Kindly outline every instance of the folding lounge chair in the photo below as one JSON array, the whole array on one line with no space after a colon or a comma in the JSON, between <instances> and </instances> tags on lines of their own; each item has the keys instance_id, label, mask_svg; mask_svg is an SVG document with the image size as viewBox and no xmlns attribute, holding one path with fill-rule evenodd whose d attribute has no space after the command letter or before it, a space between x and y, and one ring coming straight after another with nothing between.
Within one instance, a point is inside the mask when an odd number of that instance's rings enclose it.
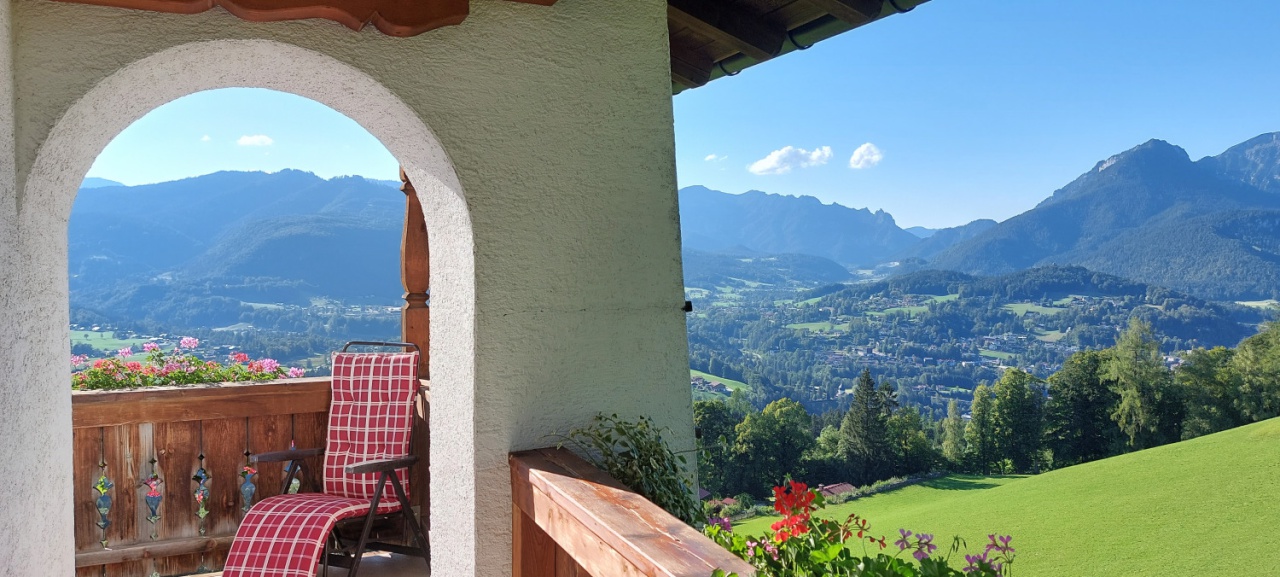
<instances>
[{"instance_id":1,"label":"folding lounge chair","mask_svg":"<svg viewBox=\"0 0 1280 577\"><path fill-rule=\"evenodd\" d=\"M302 463L304 458L324 454L323 493L283 494L266 498L250 508L237 531L224 567L223 577L312 577L323 552L329 565L330 545L350 564L348 574L355 577L375 519L401 514L412 531L421 555L429 560L429 547L408 499L408 467L418 460L410 449L414 399L420 385L417 376L419 353L355 353L346 351L352 344L417 347L413 344L352 342L333 355L332 396L325 449L290 450L256 455L256 462L290 462L283 487L288 488L300 466L314 487L314 479ZM364 517L363 530L357 543L344 543L333 530L340 520ZM387 485L394 491L394 499L384 499Z\"/></svg>"}]
</instances>

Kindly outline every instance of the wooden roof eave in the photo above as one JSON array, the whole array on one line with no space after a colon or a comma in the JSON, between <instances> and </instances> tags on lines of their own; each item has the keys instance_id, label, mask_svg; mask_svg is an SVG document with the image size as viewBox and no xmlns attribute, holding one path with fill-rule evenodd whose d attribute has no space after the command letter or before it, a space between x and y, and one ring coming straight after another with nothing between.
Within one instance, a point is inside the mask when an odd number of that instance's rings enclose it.
<instances>
[{"instance_id":1,"label":"wooden roof eave","mask_svg":"<svg viewBox=\"0 0 1280 577\"><path fill-rule=\"evenodd\" d=\"M758 32L762 25L753 26L756 39L782 36L782 40L772 52L742 49L749 45L759 48L761 43L750 38L725 39L736 31L728 26L715 33L707 33L698 27L688 25L688 13L676 15L679 6L690 0L669 0L669 30L681 32L671 36L672 94L703 85L717 78L734 75L751 66L787 53L808 48L819 42L896 13L907 12L929 0L797 0L783 4L772 13L759 16L759 21L770 22L774 29L773 34ZM709 0L722 5L736 4L738 10L746 10L746 0ZM691 43L687 37L699 35L707 42ZM704 22L703 27L711 24Z\"/></svg>"}]
</instances>

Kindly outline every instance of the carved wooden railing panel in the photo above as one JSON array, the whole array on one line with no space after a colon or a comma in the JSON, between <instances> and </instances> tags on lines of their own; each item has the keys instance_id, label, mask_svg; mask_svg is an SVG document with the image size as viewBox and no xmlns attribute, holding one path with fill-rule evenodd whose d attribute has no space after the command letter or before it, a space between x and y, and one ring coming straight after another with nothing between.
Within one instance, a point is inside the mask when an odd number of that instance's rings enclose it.
<instances>
[{"instance_id":1,"label":"carved wooden railing panel","mask_svg":"<svg viewBox=\"0 0 1280 577\"><path fill-rule=\"evenodd\" d=\"M123 391L73 391L73 469L77 576L167 576L188 574L200 570L220 570L236 530L249 505L279 492L284 476L282 464L253 465L253 475L244 475L250 454L287 449L292 442L301 448L324 447L331 384L327 377L256 383L227 383L203 386ZM426 420L429 399L426 394L419 397L416 420L415 451L423 459L413 468L414 502L425 522L428 510ZM319 456L309 470L322 471Z\"/></svg>"},{"instance_id":2,"label":"carved wooden railing panel","mask_svg":"<svg viewBox=\"0 0 1280 577\"><path fill-rule=\"evenodd\" d=\"M510 458L513 505L513 576L518 577L606 577L623 576L708 577L716 567L745 577L754 575L753 568L681 521L619 483L603 472L564 449L541 449L511 454Z\"/></svg>"}]
</instances>

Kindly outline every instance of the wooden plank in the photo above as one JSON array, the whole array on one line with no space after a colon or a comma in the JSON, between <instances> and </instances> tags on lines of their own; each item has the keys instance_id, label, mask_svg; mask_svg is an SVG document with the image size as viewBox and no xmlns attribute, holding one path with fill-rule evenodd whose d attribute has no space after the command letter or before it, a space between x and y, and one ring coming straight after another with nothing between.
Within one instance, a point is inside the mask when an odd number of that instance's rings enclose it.
<instances>
[{"instance_id":1,"label":"wooden plank","mask_svg":"<svg viewBox=\"0 0 1280 577\"><path fill-rule=\"evenodd\" d=\"M254 454L287 449L292 438L292 415L287 415L249 417L249 451ZM267 497L279 494L285 463L261 463L257 465L258 475L255 483L257 488L252 502L256 503Z\"/></svg>"},{"instance_id":2,"label":"wooden plank","mask_svg":"<svg viewBox=\"0 0 1280 577\"><path fill-rule=\"evenodd\" d=\"M535 520L573 558L592 575L705 576L717 567L746 576L755 574L751 567L701 534L566 450L543 449L512 454L511 463L513 500L521 511Z\"/></svg>"},{"instance_id":3,"label":"wooden plank","mask_svg":"<svg viewBox=\"0 0 1280 577\"><path fill-rule=\"evenodd\" d=\"M140 480L150 477L151 473L158 470L152 460L158 462L155 444L155 426L151 423L142 423L138 425L139 441L136 464L138 468L137 472L140 482L134 488L136 506L135 510L136 520L140 540L153 541L158 538L158 526L148 520L149 510L144 499L148 489ZM150 576L157 573L156 559L151 556L142 560L143 572L139 574Z\"/></svg>"},{"instance_id":4,"label":"wooden plank","mask_svg":"<svg viewBox=\"0 0 1280 577\"><path fill-rule=\"evenodd\" d=\"M554 545L555 549L555 577L586 577L585 572L580 570L580 566L576 562L563 548L558 545Z\"/></svg>"},{"instance_id":5,"label":"wooden plank","mask_svg":"<svg viewBox=\"0 0 1280 577\"><path fill-rule=\"evenodd\" d=\"M515 524L519 527L513 527L516 531L513 536L517 535L520 543L517 556L513 558L513 565L519 569L513 574L523 577L553 577L556 573L556 544L546 532L542 530L530 516L518 510L513 511Z\"/></svg>"},{"instance_id":6,"label":"wooden plank","mask_svg":"<svg viewBox=\"0 0 1280 577\"><path fill-rule=\"evenodd\" d=\"M138 522L147 523L136 514L139 507L145 508L145 504L139 502L141 477L141 467L150 457L149 451L146 456L141 454L141 434L139 425L124 425L103 428L105 456L109 476L116 485L111 523L107 530L108 546L113 549L150 540L149 527L140 526ZM141 560L119 561L105 567L104 577L129 577L146 574L147 563Z\"/></svg>"},{"instance_id":7,"label":"wooden plank","mask_svg":"<svg viewBox=\"0 0 1280 577\"><path fill-rule=\"evenodd\" d=\"M103 533L96 524L100 518L96 506L97 492L93 486L100 474L100 464L102 444L102 431L98 428L73 430L73 489L72 493L74 522L74 538L76 552L100 550ZM101 576L103 570L100 564L94 567L77 568L76 577ZM39 507L38 503L27 503L28 507ZM114 497L116 490L110 493Z\"/></svg>"},{"instance_id":8,"label":"wooden plank","mask_svg":"<svg viewBox=\"0 0 1280 577\"><path fill-rule=\"evenodd\" d=\"M212 477L206 484L210 490L210 497L207 506L209 513L205 520L206 535L211 537L224 536L234 536L242 515L241 511L240 484L243 480L239 474L246 461L245 451L248 444L246 418L202 421L206 470ZM225 551L217 550L205 552L204 566L211 570L220 570L225 561Z\"/></svg>"},{"instance_id":9,"label":"wooden plank","mask_svg":"<svg viewBox=\"0 0 1280 577\"><path fill-rule=\"evenodd\" d=\"M199 465L201 423L197 421L155 423L154 428L156 457L158 461L156 466L163 481L162 491L164 496L157 525L158 540L168 540L198 537L199 520L195 513L194 488L192 477ZM201 564L201 555L197 553L156 558L156 571L163 577L192 573L198 570Z\"/></svg>"},{"instance_id":10,"label":"wooden plank","mask_svg":"<svg viewBox=\"0 0 1280 577\"><path fill-rule=\"evenodd\" d=\"M884 6L883 0L806 0L812 4L841 20L854 25L862 25L881 16Z\"/></svg>"},{"instance_id":11,"label":"wooden plank","mask_svg":"<svg viewBox=\"0 0 1280 577\"><path fill-rule=\"evenodd\" d=\"M325 447L328 417L327 406L325 412L294 414L293 419L293 438L298 448ZM310 491L313 485L323 491L323 455L305 459L308 469L315 478L303 480L302 491Z\"/></svg>"},{"instance_id":12,"label":"wooden plank","mask_svg":"<svg viewBox=\"0 0 1280 577\"><path fill-rule=\"evenodd\" d=\"M786 37L786 30L759 16L750 13L740 6L731 6L726 3L701 0L668 0L668 21L685 26L703 35L731 46L736 50L759 61L767 60L778 54Z\"/></svg>"},{"instance_id":13,"label":"wooden plank","mask_svg":"<svg viewBox=\"0 0 1280 577\"><path fill-rule=\"evenodd\" d=\"M77 567L110 565L108 567L138 563L146 559L161 558L182 555L189 556L194 555L198 556L202 553L222 552L223 556L233 541L233 536L221 536L217 537L199 537L147 542L104 550L90 551L75 554L75 562ZM138 577L147 575L143 573L133 575Z\"/></svg>"},{"instance_id":14,"label":"wooden plank","mask_svg":"<svg viewBox=\"0 0 1280 577\"><path fill-rule=\"evenodd\" d=\"M329 406L330 382L328 377L250 383L224 383L185 387L166 387L121 391L74 391L72 395L74 428L111 426L128 424L194 421L254 416L317 412L326 412Z\"/></svg>"}]
</instances>

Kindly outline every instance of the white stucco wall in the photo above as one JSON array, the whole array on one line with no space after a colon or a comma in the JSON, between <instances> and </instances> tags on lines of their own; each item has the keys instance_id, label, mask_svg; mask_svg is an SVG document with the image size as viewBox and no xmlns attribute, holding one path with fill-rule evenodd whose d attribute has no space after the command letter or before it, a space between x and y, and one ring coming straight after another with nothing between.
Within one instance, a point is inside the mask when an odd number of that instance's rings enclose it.
<instances>
[{"instance_id":1,"label":"white stucco wall","mask_svg":"<svg viewBox=\"0 0 1280 577\"><path fill-rule=\"evenodd\" d=\"M12 4L12 53L15 121L4 123L4 71L0 69L0 155L8 125L16 130L15 156L0 156L0 361L0 396L13 420L0 422L0 477L7 480L0 517L0 575L69 574L71 565L70 502L49 495L70 495L70 425L67 389L66 223L75 187L98 151L119 129L158 104L194 90L224 86L259 86L292 91L322 101L362 123L408 166L425 204L433 254L432 424L433 572L437 575L508 575L511 549L507 452L554 443L548 436L585 422L597 411L652 416L675 431L678 450L692 447L676 201L664 0L562 0L551 8L490 0L474 0L467 22L410 39L392 39L371 31L356 33L329 22L248 24L217 10L194 16L166 15L29 0ZM48 518L32 516L14 503L51 502Z\"/></svg>"}]
</instances>

